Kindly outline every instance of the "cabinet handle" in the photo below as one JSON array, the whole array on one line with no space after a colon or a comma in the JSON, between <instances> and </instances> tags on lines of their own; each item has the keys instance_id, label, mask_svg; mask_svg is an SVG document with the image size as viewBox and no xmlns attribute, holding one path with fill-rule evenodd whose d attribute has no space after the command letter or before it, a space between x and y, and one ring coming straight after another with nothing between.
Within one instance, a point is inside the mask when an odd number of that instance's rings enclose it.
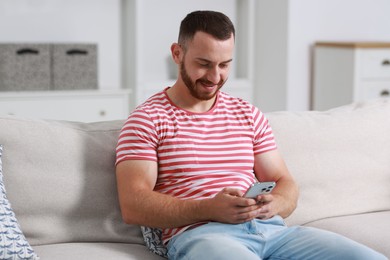
<instances>
[{"instance_id":1,"label":"cabinet handle","mask_svg":"<svg viewBox=\"0 0 390 260\"><path fill-rule=\"evenodd\" d=\"M385 60L383 60L382 65L382 66L386 66L390 65L390 61L387 59Z\"/></svg>"},{"instance_id":2,"label":"cabinet handle","mask_svg":"<svg viewBox=\"0 0 390 260\"><path fill-rule=\"evenodd\" d=\"M30 48L24 48L20 49L16 51L17 55L29 55L27 54L33 55L37 55L39 54L39 50L34 49Z\"/></svg>"},{"instance_id":3,"label":"cabinet handle","mask_svg":"<svg viewBox=\"0 0 390 260\"><path fill-rule=\"evenodd\" d=\"M65 53L68 55L87 55L88 53L88 51L79 49L73 49L69 50Z\"/></svg>"},{"instance_id":4,"label":"cabinet handle","mask_svg":"<svg viewBox=\"0 0 390 260\"><path fill-rule=\"evenodd\" d=\"M390 94L389 90L383 90L380 92L380 96L384 97L388 97Z\"/></svg>"},{"instance_id":5,"label":"cabinet handle","mask_svg":"<svg viewBox=\"0 0 390 260\"><path fill-rule=\"evenodd\" d=\"M99 115L103 117L106 116L106 111L105 110L101 110L99 114L101 114Z\"/></svg>"}]
</instances>

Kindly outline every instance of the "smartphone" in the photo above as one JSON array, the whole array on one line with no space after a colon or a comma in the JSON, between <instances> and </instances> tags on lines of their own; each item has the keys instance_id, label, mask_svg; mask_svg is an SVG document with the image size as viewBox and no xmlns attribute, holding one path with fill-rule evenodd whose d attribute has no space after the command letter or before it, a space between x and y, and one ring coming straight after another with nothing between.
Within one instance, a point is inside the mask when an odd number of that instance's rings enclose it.
<instances>
[{"instance_id":1,"label":"smartphone","mask_svg":"<svg viewBox=\"0 0 390 260\"><path fill-rule=\"evenodd\" d=\"M259 182L252 184L252 185L246 192L244 196L244 197L251 198L256 198L258 195L270 193L276 185L276 183L274 182Z\"/></svg>"}]
</instances>

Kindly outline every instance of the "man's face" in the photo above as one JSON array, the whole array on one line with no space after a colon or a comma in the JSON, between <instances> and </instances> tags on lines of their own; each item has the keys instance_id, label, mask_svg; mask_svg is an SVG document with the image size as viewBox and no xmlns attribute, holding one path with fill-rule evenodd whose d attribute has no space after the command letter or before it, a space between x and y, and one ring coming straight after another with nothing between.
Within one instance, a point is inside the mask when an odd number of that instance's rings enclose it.
<instances>
[{"instance_id":1,"label":"man's face","mask_svg":"<svg viewBox=\"0 0 390 260\"><path fill-rule=\"evenodd\" d=\"M233 35L230 39L222 41L216 39L210 35L202 32L197 32L191 42L187 43L186 50L180 64L180 76L192 96L200 100L208 100L212 99L227 80L231 64L234 46L234 39Z\"/></svg>"}]
</instances>

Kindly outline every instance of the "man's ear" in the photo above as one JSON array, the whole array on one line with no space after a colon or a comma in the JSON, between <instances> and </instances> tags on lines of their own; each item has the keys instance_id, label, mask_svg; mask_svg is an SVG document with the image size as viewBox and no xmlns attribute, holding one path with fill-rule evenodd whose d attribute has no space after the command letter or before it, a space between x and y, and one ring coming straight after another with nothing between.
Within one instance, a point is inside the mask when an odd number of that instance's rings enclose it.
<instances>
[{"instance_id":1,"label":"man's ear","mask_svg":"<svg viewBox=\"0 0 390 260\"><path fill-rule=\"evenodd\" d=\"M181 47L178 43L173 43L171 46L171 53L173 61L177 64L180 64L182 59L182 53L183 51Z\"/></svg>"}]
</instances>

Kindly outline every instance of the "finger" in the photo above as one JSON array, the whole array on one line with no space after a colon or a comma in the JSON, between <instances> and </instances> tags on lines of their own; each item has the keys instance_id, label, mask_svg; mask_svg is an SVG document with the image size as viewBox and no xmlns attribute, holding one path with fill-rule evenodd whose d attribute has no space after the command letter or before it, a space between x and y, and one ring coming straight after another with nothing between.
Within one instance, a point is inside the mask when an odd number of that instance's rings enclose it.
<instances>
[{"instance_id":1,"label":"finger","mask_svg":"<svg viewBox=\"0 0 390 260\"><path fill-rule=\"evenodd\" d=\"M247 207L254 206L258 203L257 202L255 199L249 198L237 197L236 201L236 205L242 207Z\"/></svg>"},{"instance_id":2,"label":"finger","mask_svg":"<svg viewBox=\"0 0 390 260\"><path fill-rule=\"evenodd\" d=\"M224 193L235 196L240 197L244 196L243 195L243 192L237 189L233 188L232 188L226 187L228 188L225 188L221 191Z\"/></svg>"},{"instance_id":3,"label":"finger","mask_svg":"<svg viewBox=\"0 0 390 260\"><path fill-rule=\"evenodd\" d=\"M265 194L261 195L258 195L256 198L256 200L262 204L266 204L270 203L273 199L273 195L269 194Z\"/></svg>"},{"instance_id":4,"label":"finger","mask_svg":"<svg viewBox=\"0 0 390 260\"><path fill-rule=\"evenodd\" d=\"M259 214L259 210L253 210L255 211L250 211L242 213L241 213L237 215L236 216L237 221L241 222L245 222L255 219Z\"/></svg>"},{"instance_id":5,"label":"finger","mask_svg":"<svg viewBox=\"0 0 390 260\"><path fill-rule=\"evenodd\" d=\"M238 207L236 212L238 213L236 214L242 214L254 212L254 214L258 213L261 208L261 205L260 205L256 203L257 204L255 204L251 206L242 207Z\"/></svg>"},{"instance_id":6,"label":"finger","mask_svg":"<svg viewBox=\"0 0 390 260\"><path fill-rule=\"evenodd\" d=\"M264 213L262 213L262 207L259 205L253 205L255 206L245 207L241 208L238 212L237 210L236 219L238 220L245 221L249 221L256 218L260 215L264 215Z\"/></svg>"},{"instance_id":7,"label":"finger","mask_svg":"<svg viewBox=\"0 0 390 260\"><path fill-rule=\"evenodd\" d=\"M257 218L262 219L268 219L274 216L275 215L272 210L272 206L271 208L270 204L265 204L267 205L263 205L259 211L259 213L257 217Z\"/></svg>"},{"instance_id":8,"label":"finger","mask_svg":"<svg viewBox=\"0 0 390 260\"><path fill-rule=\"evenodd\" d=\"M262 214L266 214L270 212L269 207L266 205L264 205L260 208L259 213Z\"/></svg>"}]
</instances>

